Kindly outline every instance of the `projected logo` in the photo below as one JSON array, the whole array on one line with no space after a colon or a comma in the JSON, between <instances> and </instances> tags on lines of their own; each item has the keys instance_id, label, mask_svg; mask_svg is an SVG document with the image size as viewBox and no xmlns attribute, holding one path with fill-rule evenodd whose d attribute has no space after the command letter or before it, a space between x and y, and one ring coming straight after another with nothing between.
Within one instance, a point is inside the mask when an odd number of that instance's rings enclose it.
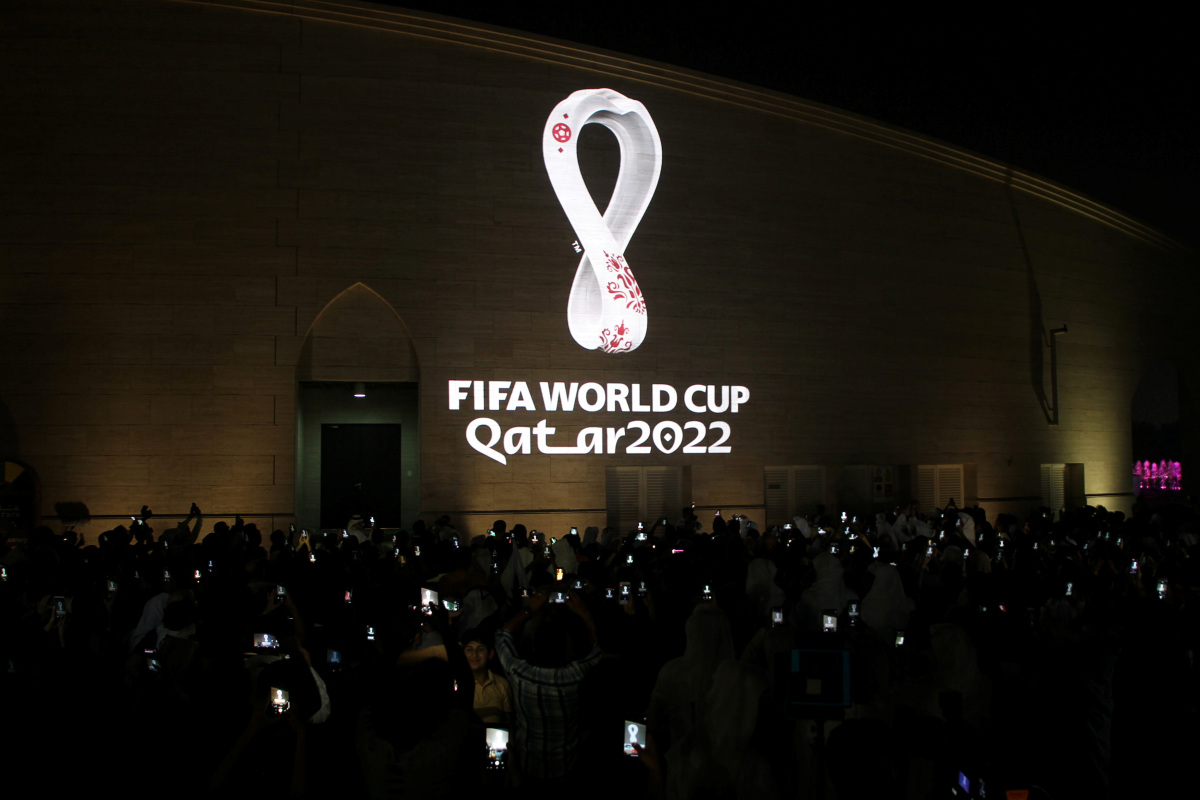
<instances>
[{"instance_id":1,"label":"projected logo","mask_svg":"<svg viewBox=\"0 0 1200 800\"><path fill-rule=\"evenodd\" d=\"M660 137L644 105L610 89L578 90L557 105L547 120L543 135L543 154L547 172L557 197L576 234L582 255L571 289L568 305L568 322L571 335L580 346L609 353L631 352L643 342L647 329L647 303L623 254L656 189L662 162ZM582 178L577 155L578 135L583 126L594 123L607 127L617 137L621 156L617 182L605 212L601 215Z\"/></svg>"}]
</instances>

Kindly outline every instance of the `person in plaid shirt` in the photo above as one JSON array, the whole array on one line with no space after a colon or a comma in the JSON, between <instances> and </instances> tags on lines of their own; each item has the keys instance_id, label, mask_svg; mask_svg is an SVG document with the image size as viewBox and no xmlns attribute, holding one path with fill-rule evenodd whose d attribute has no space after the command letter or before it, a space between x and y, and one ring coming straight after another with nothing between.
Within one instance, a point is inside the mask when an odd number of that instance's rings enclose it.
<instances>
[{"instance_id":1,"label":"person in plaid shirt","mask_svg":"<svg viewBox=\"0 0 1200 800\"><path fill-rule=\"evenodd\" d=\"M510 681L516 706L516 726L510 738L510 757L520 776L532 780L550 780L565 777L575 763L579 736L579 686L582 679L601 659L601 651L596 642L595 626L588 608L574 591L568 592L565 606L585 623L592 648L583 658L572 658L571 617L558 613L563 609L552 607L538 616L532 638L533 653L528 661L518 654L513 633L545 606L549 593L543 588L531 597L528 605L514 616L496 635L496 651Z\"/></svg>"}]
</instances>

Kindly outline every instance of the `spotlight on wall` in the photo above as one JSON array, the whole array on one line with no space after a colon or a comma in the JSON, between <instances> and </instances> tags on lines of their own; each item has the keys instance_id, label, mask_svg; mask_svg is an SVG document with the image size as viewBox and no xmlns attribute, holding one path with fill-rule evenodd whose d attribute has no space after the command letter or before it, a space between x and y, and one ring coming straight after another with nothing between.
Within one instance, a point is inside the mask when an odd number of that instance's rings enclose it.
<instances>
[{"instance_id":1,"label":"spotlight on wall","mask_svg":"<svg viewBox=\"0 0 1200 800\"><path fill-rule=\"evenodd\" d=\"M356 382L354 385L354 398L366 398L365 386L364 382Z\"/></svg>"}]
</instances>

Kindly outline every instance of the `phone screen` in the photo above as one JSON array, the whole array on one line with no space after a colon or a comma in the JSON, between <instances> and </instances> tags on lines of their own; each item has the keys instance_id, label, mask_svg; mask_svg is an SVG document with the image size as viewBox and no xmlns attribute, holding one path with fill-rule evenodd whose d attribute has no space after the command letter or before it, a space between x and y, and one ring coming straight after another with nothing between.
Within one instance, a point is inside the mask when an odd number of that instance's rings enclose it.
<instances>
[{"instance_id":1,"label":"phone screen","mask_svg":"<svg viewBox=\"0 0 1200 800\"><path fill-rule=\"evenodd\" d=\"M426 615L432 615L434 609L438 606L439 602L438 592L423 587L421 590L421 604L422 612Z\"/></svg>"},{"instance_id":2,"label":"phone screen","mask_svg":"<svg viewBox=\"0 0 1200 800\"><path fill-rule=\"evenodd\" d=\"M485 769L504 770L507 747L509 738L509 730L502 728L487 727L485 735L486 741L486 754Z\"/></svg>"},{"instance_id":3,"label":"phone screen","mask_svg":"<svg viewBox=\"0 0 1200 800\"><path fill-rule=\"evenodd\" d=\"M826 632L837 632L837 613L832 611L827 611L822 614L823 622L823 630Z\"/></svg>"},{"instance_id":4,"label":"phone screen","mask_svg":"<svg viewBox=\"0 0 1200 800\"><path fill-rule=\"evenodd\" d=\"M623 743L624 753L628 756L637 757L637 752L634 746L643 747L646 745L646 741L647 733L645 724L637 721L625 720L625 729L623 733Z\"/></svg>"},{"instance_id":5,"label":"phone screen","mask_svg":"<svg viewBox=\"0 0 1200 800\"><path fill-rule=\"evenodd\" d=\"M631 584L628 582L621 582L619 585L619 600L620 604L625 605L629 604L631 597Z\"/></svg>"},{"instance_id":6,"label":"phone screen","mask_svg":"<svg viewBox=\"0 0 1200 800\"><path fill-rule=\"evenodd\" d=\"M279 645L279 641L274 635L267 633L254 633L254 647L257 649L278 649Z\"/></svg>"},{"instance_id":7,"label":"phone screen","mask_svg":"<svg viewBox=\"0 0 1200 800\"><path fill-rule=\"evenodd\" d=\"M273 714L278 715L284 714L290 709L289 692L280 688L271 687L271 709Z\"/></svg>"}]
</instances>

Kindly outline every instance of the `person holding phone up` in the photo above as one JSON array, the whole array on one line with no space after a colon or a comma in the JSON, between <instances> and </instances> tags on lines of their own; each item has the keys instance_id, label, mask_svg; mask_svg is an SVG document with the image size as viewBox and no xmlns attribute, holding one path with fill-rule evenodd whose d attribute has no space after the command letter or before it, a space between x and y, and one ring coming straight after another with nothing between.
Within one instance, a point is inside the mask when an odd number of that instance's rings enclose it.
<instances>
[{"instance_id":1,"label":"person holding phone up","mask_svg":"<svg viewBox=\"0 0 1200 800\"><path fill-rule=\"evenodd\" d=\"M527 606L510 619L496 635L496 653L509 678L515 702L516 725L509 742L510 760L520 777L532 782L561 778L568 773L576 761L579 739L579 685L583 678L601 659L594 622L589 611L578 594L571 589L565 604L570 613L563 614L560 607L545 608L549 592L544 588L533 593ZM533 617L537 618L529 638L531 646L527 659L518 653L514 633ZM578 653L572 643L571 627L581 623L586 627L592 647L586 654Z\"/></svg>"}]
</instances>

